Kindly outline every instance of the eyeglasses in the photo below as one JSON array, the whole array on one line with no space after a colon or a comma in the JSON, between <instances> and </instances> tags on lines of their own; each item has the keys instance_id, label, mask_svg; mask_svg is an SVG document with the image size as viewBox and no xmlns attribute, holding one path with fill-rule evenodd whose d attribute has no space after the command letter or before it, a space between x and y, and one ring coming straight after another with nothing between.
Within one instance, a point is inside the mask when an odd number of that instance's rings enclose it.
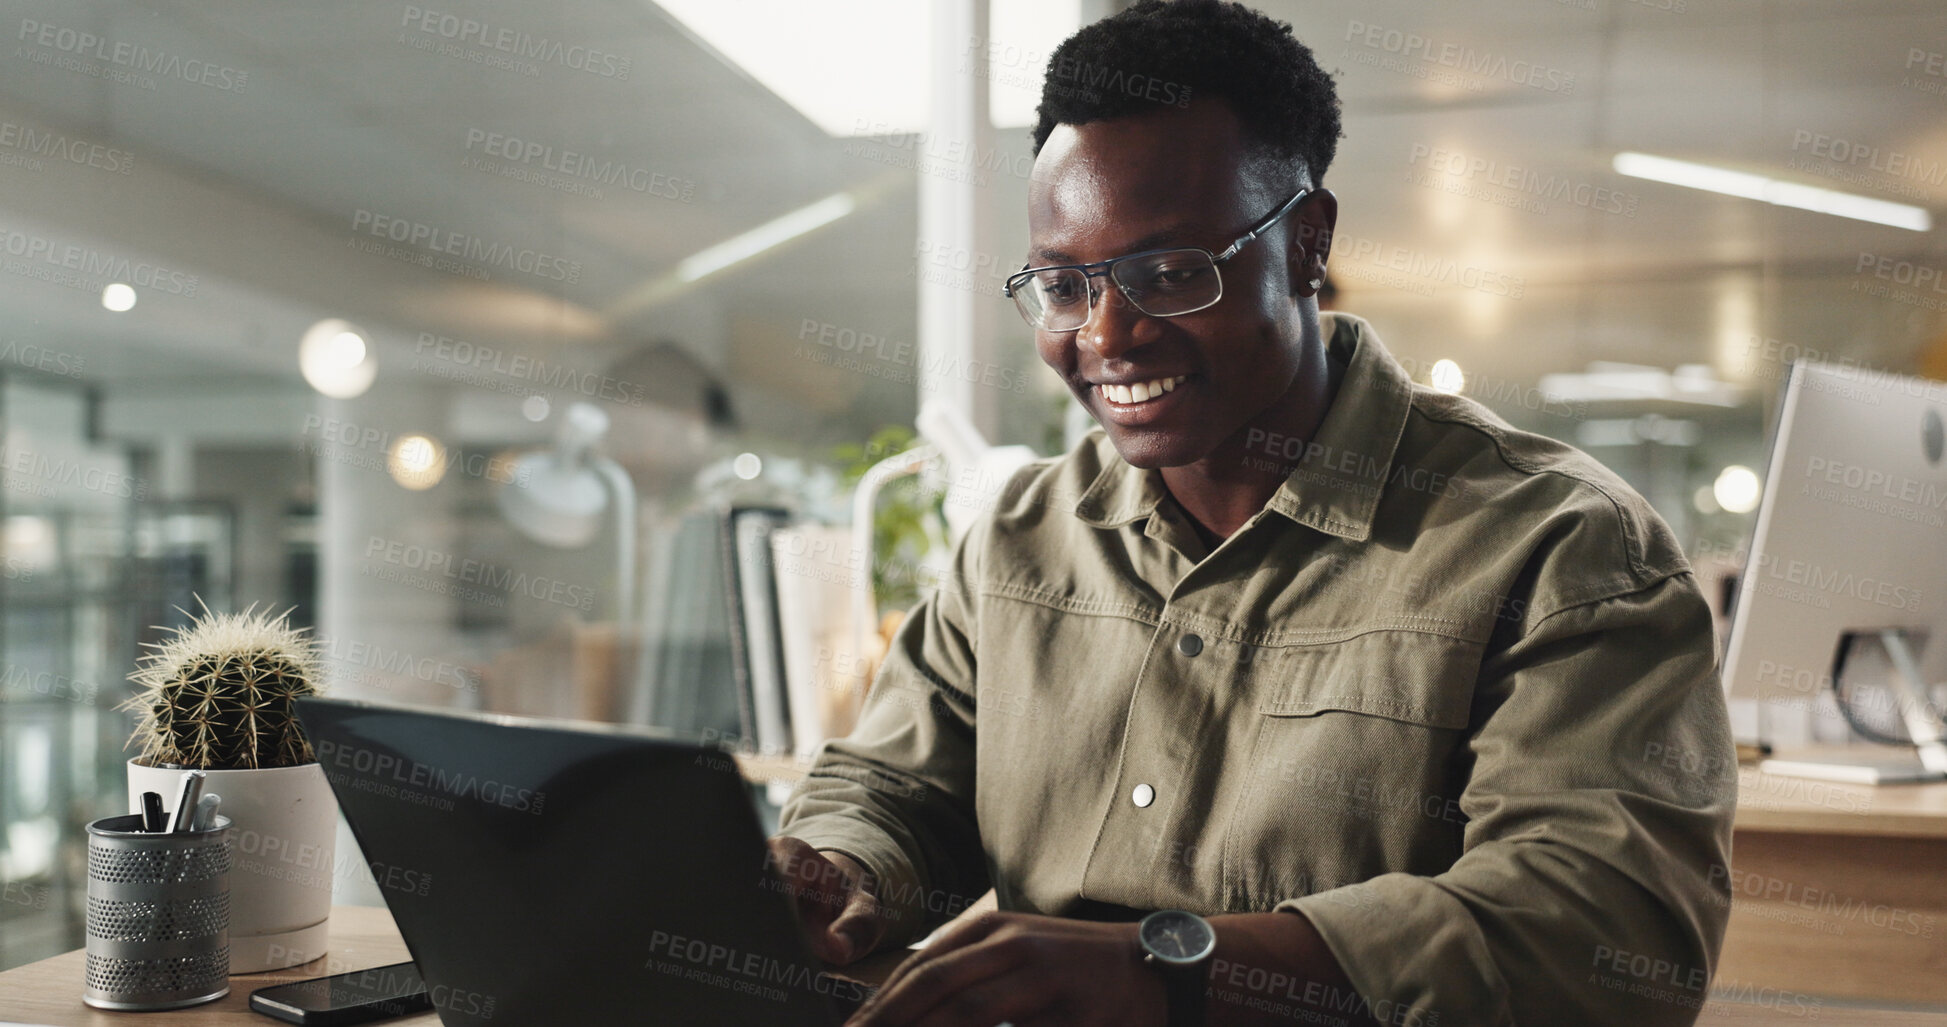
<instances>
[{"instance_id":1,"label":"eyeglasses","mask_svg":"<svg viewBox=\"0 0 1947 1027\"><path fill-rule=\"evenodd\" d=\"M1090 264L1027 268L1009 277L1003 290L1030 326L1048 332L1076 331L1085 325L1100 293L1092 278L1107 277L1130 304L1146 315L1161 317L1176 316L1206 309L1222 299L1222 282L1217 266L1231 258L1290 211L1310 192L1303 188L1217 255L1197 246L1144 251Z\"/></svg>"}]
</instances>

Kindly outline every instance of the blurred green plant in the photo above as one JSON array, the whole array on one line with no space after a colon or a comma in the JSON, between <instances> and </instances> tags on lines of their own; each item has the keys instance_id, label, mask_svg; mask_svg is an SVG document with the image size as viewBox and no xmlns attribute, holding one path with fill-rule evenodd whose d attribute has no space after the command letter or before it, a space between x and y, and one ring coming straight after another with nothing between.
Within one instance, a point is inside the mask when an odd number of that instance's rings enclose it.
<instances>
[{"instance_id":1,"label":"blurred green plant","mask_svg":"<svg viewBox=\"0 0 1947 1027\"><path fill-rule=\"evenodd\" d=\"M944 539L943 492L929 486L926 474L896 478L879 491L873 517L873 585L879 612L908 609L920 600L922 582L917 571L935 542ZM854 488L874 464L919 445L915 430L901 425L887 425L876 430L864 444L847 443L834 448L833 458L842 465L845 486Z\"/></svg>"}]
</instances>

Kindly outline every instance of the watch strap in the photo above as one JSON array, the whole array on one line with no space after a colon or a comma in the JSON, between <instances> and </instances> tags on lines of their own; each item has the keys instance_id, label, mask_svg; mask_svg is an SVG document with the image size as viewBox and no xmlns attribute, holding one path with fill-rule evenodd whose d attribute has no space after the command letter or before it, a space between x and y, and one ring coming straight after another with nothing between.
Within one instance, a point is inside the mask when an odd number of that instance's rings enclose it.
<instances>
[{"instance_id":1,"label":"watch strap","mask_svg":"<svg viewBox=\"0 0 1947 1027\"><path fill-rule=\"evenodd\" d=\"M1203 1027L1205 1021L1208 959L1189 965L1178 965L1156 960L1155 964L1161 969L1165 988L1168 1027Z\"/></svg>"}]
</instances>

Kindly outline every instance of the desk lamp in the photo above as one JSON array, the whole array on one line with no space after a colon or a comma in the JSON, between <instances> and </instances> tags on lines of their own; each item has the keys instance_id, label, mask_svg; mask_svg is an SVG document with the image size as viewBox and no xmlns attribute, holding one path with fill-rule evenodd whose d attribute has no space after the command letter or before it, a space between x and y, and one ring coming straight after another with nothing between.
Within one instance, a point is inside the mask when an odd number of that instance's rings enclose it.
<instances>
[{"instance_id":1,"label":"desk lamp","mask_svg":"<svg viewBox=\"0 0 1947 1027\"><path fill-rule=\"evenodd\" d=\"M531 451L516 460L511 479L497 492L498 505L504 517L529 539L558 548L581 548L594 539L613 491L616 554L618 573L616 621L626 630L632 623L636 499L633 483L621 465L592 451L611 426L609 416L593 404L578 402L567 407L553 449Z\"/></svg>"}]
</instances>

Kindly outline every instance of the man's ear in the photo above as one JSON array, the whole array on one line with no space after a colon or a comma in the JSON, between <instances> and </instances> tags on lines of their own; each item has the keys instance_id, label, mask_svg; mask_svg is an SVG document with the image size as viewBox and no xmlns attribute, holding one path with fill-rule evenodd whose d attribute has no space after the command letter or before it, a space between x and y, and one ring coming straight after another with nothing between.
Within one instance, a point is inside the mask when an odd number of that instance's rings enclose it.
<instances>
[{"instance_id":1,"label":"man's ear","mask_svg":"<svg viewBox=\"0 0 1947 1027\"><path fill-rule=\"evenodd\" d=\"M1337 203L1335 195L1323 188L1314 190L1300 201L1292 216L1297 228L1291 235L1287 257L1294 298L1315 296L1323 286L1336 223Z\"/></svg>"}]
</instances>

